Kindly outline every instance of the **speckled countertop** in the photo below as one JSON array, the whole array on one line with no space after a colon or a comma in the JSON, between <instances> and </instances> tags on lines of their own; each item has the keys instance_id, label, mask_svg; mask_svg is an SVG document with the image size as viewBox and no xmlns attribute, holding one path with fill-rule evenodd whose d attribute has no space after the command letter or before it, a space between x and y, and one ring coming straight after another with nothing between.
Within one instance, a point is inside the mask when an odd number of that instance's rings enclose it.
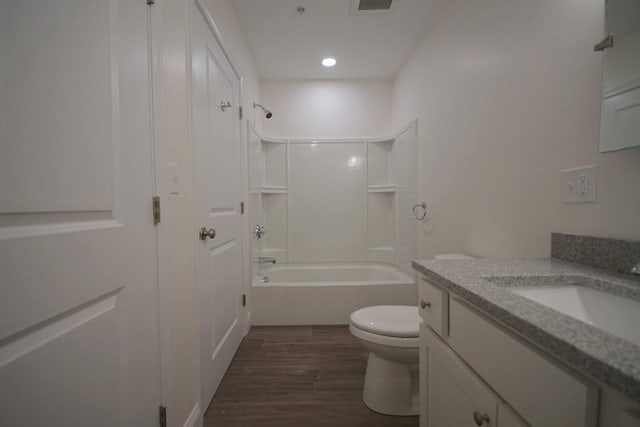
<instances>
[{"instance_id":1,"label":"speckled countertop","mask_svg":"<svg viewBox=\"0 0 640 427\"><path fill-rule=\"evenodd\" d=\"M556 259L542 258L538 259L494 259L430 261L415 260L412 265L418 272L490 317L502 323L575 369L585 373L636 401L640 401L640 346L511 292L506 289L516 283L542 286L564 281L562 275L569 283L579 276L590 287L635 300L640 301L640 280Z\"/></svg>"}]
</instances>

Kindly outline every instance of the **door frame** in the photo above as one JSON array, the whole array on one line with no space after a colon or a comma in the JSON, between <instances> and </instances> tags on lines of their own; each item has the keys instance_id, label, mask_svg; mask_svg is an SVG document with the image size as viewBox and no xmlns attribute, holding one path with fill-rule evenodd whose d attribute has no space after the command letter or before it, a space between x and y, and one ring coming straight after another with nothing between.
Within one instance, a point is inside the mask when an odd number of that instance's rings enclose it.
<instances>
[{"instance_id":1,"label":"door frame","mask_svg":"<svg viewBox=\"0 0 640 427\"><path fill-rule=\"evenodd\" d=\"M244 79L232 56L230 51L204 0L188 0L187 5L187 70L186 74L187 80L187 101L189 129L189 141L192 153L192 171L191 182L194 183L196 178L194 141L193 136L193 113L192 109L193 93L193 78L191 29L195 18L191 13L193 3L204 19L214 38L219 45L225 58L228 62L234 75L239 80L238 95L239 106L243 111L243 118L238 120L238 135L240 147L241 163L241 198L245 205L245 211L241 219L242 256L241 261L242 281L241 285L243 293L248 296L249 259L248 244L248 216L246 212L248 193L248 166L246 136L242 124L245 119L244 98ZM199 417L203 417L206 410L205 404L210 402L202 402L201 384L200 335L200 328L198 324L196 335L196 352L197 379L194 385L197 391L200 413ZM197 195L194 190L192 203L193 209L192 214L194 255L200 248L200 243L196 234ZM241 329L246 336L249 329L249 302L245 307L241 307ZM194 257L193 269L197 285L197 276L196 257ZM235 110L233 114L239 114ZM197 306L197 300L193 303Z\"/></svg>"},{"instance_id":2,"label":"door frame","mask_svg":"<svg viewBox=\"0 0 640 427\"><path fill-rule=\"evenodd\" d=\"M151 105L152 117L153 122L151 131L152 137L152 150L153 196L160 196L161 208L168 203L169 191L167 179L168 173L168 147L166 137L166 129L160 124L165 123L164 85L162 40L164 35L163 28L164 11L163 2L156 2L148 7L147 22L149 46L149 61ZM172 345L170 309L171 305L170 297L169 242L169 234L167 226L162 220L162 208L161 211L161 221L155 226L156 276L158 299L157 304L159 339L160 377L160 392L161 400L160 405L170 409L173 405L172 392Z\"/></svg>"}]
</instances>

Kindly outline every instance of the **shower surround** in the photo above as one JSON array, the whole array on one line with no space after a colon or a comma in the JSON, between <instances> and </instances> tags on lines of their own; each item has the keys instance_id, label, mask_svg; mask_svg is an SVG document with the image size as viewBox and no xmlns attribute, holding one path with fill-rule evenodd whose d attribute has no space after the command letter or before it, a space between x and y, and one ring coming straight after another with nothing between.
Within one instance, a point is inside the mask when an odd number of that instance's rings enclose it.
<instances>
[{"instance_id":1,"label":"shower surround","mask_svg":"<svg viewBox=\"0 0 640 427\"><path fill-rule=\"evenodd\" d=\"M324 274L323 280L273 281L261 266L253 264L252 298L252 324L312 324L320 321L327 324L345 324L352 309L378 304L416 304L416 290L410 263L415 252L417 223L412 216L411 208L416 202L416 167L417 151L416 122L413 121L392 136L379 138L321 139L278 139L261 136L249 125L251 199L249 208L251 228L262 224L267 232L259 239L252 240L252 257L274 257L277 261L276 269L294 269L299 275L303 264L311 276L321 270L339 274ZM367 280L343 280L345 269L369 271ZM326 315L318 316L305 309L311 305L327 308ZM394 276L385 282L377 278ZM375 274L387 270L382 276Z\"/></svg>"}]
</instances>

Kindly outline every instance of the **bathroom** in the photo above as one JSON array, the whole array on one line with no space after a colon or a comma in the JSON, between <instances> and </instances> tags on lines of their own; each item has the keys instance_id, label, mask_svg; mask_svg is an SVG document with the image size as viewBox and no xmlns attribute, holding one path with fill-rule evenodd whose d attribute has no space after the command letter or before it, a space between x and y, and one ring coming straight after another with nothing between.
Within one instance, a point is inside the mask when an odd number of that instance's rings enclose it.
<instances>
[{"instance_id":1,"label":"bathroom","mask_svg":"<svg viewBox=\"0 0 640 427\"><path fill-rule=\"evenodd\" d=\"M552 232L640 241L640 149L599 152L603 67L603 54L592 49L605 36L603 0L481 1L394 1L394 8L409 4L423 25L394 68L378 62L368 68L372 72L334 77L360 55L354 50L345 57L333 52L334 46L321 47L318 55L335 55L338 64L324 70L319 57L291 66L287 75L261 68L249 33L260 26L252 19L274 16L298 31L281 35L275 28L266 42L277 48L279 38L323 40L309 24L329 4L342 12L342 19L369 19L350 15L351 2L307 0L156 0L130 11L124 1L64 3L74 14L41 13L36 7L16 11L13 1L5 0L0 13L0 40L22 40L26 55L0 50L23 60L7 71L8 62L0 62L0 95L20 108L0 107L1 126L17 122L15 111L45 118L7 132L27 132L30 141L55 141L59 156L42 142L20 152L18 144L0 146L0 244L2 280L0 351L0 403L26 420L56 419L66 425L96 424L96 413L106 420L128 420L120 425L157 425L158 406L165 407L167 426L201 425L209 402L203 399L201 301L199 289L201 246L225 238L221 227L216 238L198 239L197 231L205 225L194 211L198 201L199 147L192 123L196 113L192 55L196 41L195 19L207 15L215 25L209 31L220 38L242 88L228 98L232 107L241 106L243 118L237 122L242 159L240 195L247 211L240 221L240 288L233 291L247 299L236 314L239 329L232 334L239 341L260 318L278 314L285 307L255 306L253 289L277 291L250 283L260 266L249 261L259 256L277 258L276 265L308 261L288 252L285 263L274 253L255 251L263 245L295 237L267 222L262 240L251 234L261 214L251 193L251 134L285 144L336 141L336 147L360 144L359 150L415 125L416 196L408 203L389 203L389 195L368 193L365 175L357 203L388 203L394 215L411 215L412 206L426 202L426 219L405 218L416 248L410 259L429 260L438 254L463 253L479 258L549 258ZM133 324L125 323L113 310L130 295L101 283L88 292L87 277L114 277L115 272L141 280L149 276L153 305L136 296ZM595 165L596 203L564 204L563 170ZM152 194L160 197L159 222L120 240L107 238L107 232L122 229L123 205L137 200L144 219ZM147 49L152 84L125 86L117 98L111 90L140 64L130 59L143 43L123 43L119 37L153 40ZM155 148L129 153L134 144L109 145L115 129L135 142L148 137L133 120L150 105L154 106L147 133L153 136ZM116 390L156 390L134 404L106 399L110 405L97 404L82 381L90 377L100 396L127 395ZM43 81L33 86L5 85L5 78L17 79L16 69L34 72L35 59L47 73L22 74ZM95 373L123 370L114 360L127 360L126 370L139 373L129 383ZM63 32L47 19L80 21L87 18L90 26L68 26L86 38ZM93 318L106 323L94 325L104 340L76 337ZM289 195L276 188L269 206L286 213ZM358 247L369 259L369 246L370 228L362 219ZM418 304L417 291L410 295L381 297L389 304ZM125 17L148 25L129 26L121 37L109 29ZM368 46L369 52L384 42L383 24ZM108 73L113 56L124 70L119 79ZM94 121L63 121L71 114L108 118ZM104 356L89 354L92 365L71 357L93 349ZM37 49L41 43L58 41L60 53ZM73 331L61 319L73 319L71 315L85 316ZM94 151L67 136L82 131L78 141L96 141ZM104 61L74 60L91 56L92 42ZM288 232L315 225L301 217ZM314 230L324 243L330 242L332 230ZM113 176L110 165L117 171L130 166L134 175ZM130 356L145 351L152 355L145 364ZM117 332L128 328L135 339L121 341ZM38 99L44 107L20 104L20 99ZM75 239L90 229L99 234L89 239ZM77 256L57 250L78 245ZM38 39L26 38L31 24ZM295 56L281 50L277 60ZM154 330L159 337L152 340L144 332ZM272 112L270 119L255 102ZM114 116L120 117L116 127L110 127Z\"/></svg>"}]
</instances>

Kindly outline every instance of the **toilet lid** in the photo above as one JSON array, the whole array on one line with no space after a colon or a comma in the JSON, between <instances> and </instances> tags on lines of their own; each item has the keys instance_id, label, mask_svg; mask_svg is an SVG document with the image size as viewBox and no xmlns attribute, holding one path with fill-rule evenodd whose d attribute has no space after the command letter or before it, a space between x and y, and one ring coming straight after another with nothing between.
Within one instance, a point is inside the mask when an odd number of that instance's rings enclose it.
<instances>
[{"instance_id":1,"label":"toilet lid","mask_svg":"<svg viewBox=\"0 0 640 427\"><path fill-rule=\"evenodd\" d=\"M377 306L367 307L356 311L351 314L351 323L358 328L370 332L381 335L396 337L418 337L420 319L417 306L406 306L390 305L388 306Z\"/></svg>"}]
</instances>

